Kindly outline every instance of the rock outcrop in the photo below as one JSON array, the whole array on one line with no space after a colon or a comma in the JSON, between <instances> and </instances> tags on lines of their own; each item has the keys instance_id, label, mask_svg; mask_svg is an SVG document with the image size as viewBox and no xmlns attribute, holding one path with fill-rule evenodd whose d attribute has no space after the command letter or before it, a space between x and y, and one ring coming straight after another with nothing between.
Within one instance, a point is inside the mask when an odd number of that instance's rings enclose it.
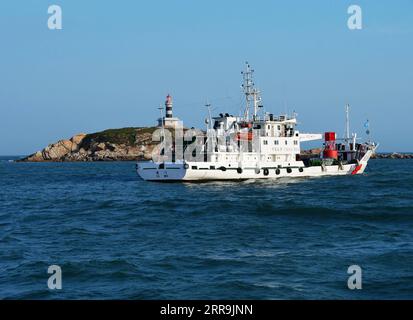
<instances>
[{"instance_id":1,"label":"rock outcrop","mask_svg":"<svg viewBox=\"0 0 413 320\"><path fill-rule=\"evenodd\" d=\"M83 140L86 135L82 133L74 136L67 140L59 140L58 142L51 144L44 149L33 154L22 160L34 162L45 161L54 161L62 159L67 156L78 151L79 150L79 146Z\"/></svg>"},{"instance_id":2,"label":"rock outcrop","mask_svg":"<svg viewBox=\"0 0 413 320\"><path fill-rule=\"evenodd\" d=\"M413 159L413 154L399 153L377 153L372 156L372 159Z\"/></svg>"},{"instance_id":3,"label":"rock outcrop","mask_svg":"<svg viewBox=\"0 0 413 320\"><path fill-rule=\"evenodd\" d=\"M58 161L133 161L138 159L143 160L147 160L151 159L153 150L158 143L152 141L152 134L156 128L123 128L121 129L113 129L91 134L78 134L67 140L61 140L48 146L42 150L20 160L20 161L31 162Z\"/></svg>"},{"instance_id":4,"label":"rock outcrop","mask_svg":"<svg viewBox=\"0 0 413 320\"><path fill-rule=\"evenodd\" d=\"M319 158L322 151L322 149L320 148L313 148L315 149L303 150L301 152L300 157L302 160L314 158Z\"/></svg>"}]
</instances>

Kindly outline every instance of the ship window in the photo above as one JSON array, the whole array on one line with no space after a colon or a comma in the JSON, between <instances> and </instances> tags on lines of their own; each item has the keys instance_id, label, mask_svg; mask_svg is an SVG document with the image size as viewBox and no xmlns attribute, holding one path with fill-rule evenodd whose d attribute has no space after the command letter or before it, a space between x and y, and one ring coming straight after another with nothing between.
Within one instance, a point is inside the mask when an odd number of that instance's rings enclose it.
<instances>
[{"instance_id":1,"label":"ship window","mask_svg":"<svg viewBox=\"0 0 413 320\"><path fill-rule=\"evenodd\" d=\"M285 141L285 145L288 145L288 141L286 139Z\"/></svg>"},{"instance_id":2,"label":"ship window","mask_svg":"<svg viewBox=\"0 0 413 320\"><path fill-rule=\"evenodd\" d=\"M281 126L279 125L277 126L278 130L281 130Z\"/></svg>"},{"instance_id":3,"label":"ship window","mask_svg":"<svg viewBox=\"0 0 413 320\"><path fill-rule=\"evenodd\" d=\"M263 141L264 145L268 145L268 141L266 140Z\"/></svg>"},{"instance_id":4,"label":"ship window","mask_svg":"<svg viewBox=\"0 0 413 320\"><path fill-rule=\"evenodd\" d=\"M197 170L197 166L192 166L192 168L191 166L192 170Z\"/></svg>"},{"instance_id":5,"label":"ship window","mask_svg":"<svg viewBox=\"0 0 413 320\"><path fill-rule=\"evenodd\" d=\"M279 145L279 141L277 140L275 140L274 143L275 145Z\"/></svg>"},{"instance_id":6,"label":"ship window","mask_svg":"<svg viewBox=\"0 0 413 320\"><path fill-rule=\"evenodd\" d=\"M294 140L294 145L298 145L298 141L296 140Z\"/></svg>"},{"instance_id":7,"label":"ship window","mask_svg":"<svg viewBox=\"0 0 413 320\"><path fill-rule=\"evenodd\" d=\"M268 130L272 129L271 128L270 124L269 126L268 124Z\"/></svg>"},{"instance_id":8,"label":"ship window","mask_svg":"<svg viewBox=\"0 0 413 320\"><path fill-rule=\"evenodd\" d=\"M211 171L212 170L215 170L215 166L210 166Z\"/></svg>"}]
</instances>

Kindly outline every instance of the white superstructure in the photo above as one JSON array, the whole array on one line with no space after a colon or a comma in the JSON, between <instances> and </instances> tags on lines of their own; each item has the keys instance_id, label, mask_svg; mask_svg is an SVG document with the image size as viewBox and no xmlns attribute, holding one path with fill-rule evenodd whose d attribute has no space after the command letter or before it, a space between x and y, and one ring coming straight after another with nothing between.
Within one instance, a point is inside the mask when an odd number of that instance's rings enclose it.
<instances>
[{"instance_id":1,"label":"white superstructure","mask_svg":"<svg viewBox=\"0 0 413 320\"><path fill-rule=\"evenodd\" d=\"M327 132L323 134L300 133L296 128L297 124L296 115L276 115L264 112L261 102L260 91L255 88L253 81L253 71L247 63L246 69L243 73L243 88L246 104L241 117L233 116L227 113L212 118L210 111L207 121L207 130L192 141L181 143L181 138L188 133L174 133L175 140L169 146L165 140L165 134L161 141L160 149L162 153L154 161L137 163L137 171L140 177L145 180L162 181L181 181L264 179L286 177L310 177L330 175L340 175L359 174L363 173L372 154L377 146L372 142L358 143L356 135L350 137L347 120L345 138L338 143L334 132ZM324 139L324 149L318 159L301 158L301 142ZM160 123L163 132L167 129Z\"/></svg>"}]
</instances>

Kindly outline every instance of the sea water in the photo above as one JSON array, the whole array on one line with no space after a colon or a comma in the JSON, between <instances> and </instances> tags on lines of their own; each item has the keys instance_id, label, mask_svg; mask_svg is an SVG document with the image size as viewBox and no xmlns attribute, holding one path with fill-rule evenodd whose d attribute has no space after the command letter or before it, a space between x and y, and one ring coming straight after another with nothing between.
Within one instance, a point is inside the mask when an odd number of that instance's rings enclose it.
<instances>
[{"instance_id":1,"label":"sea water","mask_svg":"<svg viewBox=\"0 0 413 320\"><path fill-rule=\"evenodd\" d=\"M413 298L413 160L371 160L364 175L355 176L237 182L173 183L144 182L137 177L134 162L56 163L9 163L10 157L1 157L0 163L0 298L27 299L318 299L380 299ZM357 264L362 270L362 289L349 290L347 268ZM48 287L49 265L58 265L62 272L62 290L53 290Z\"/></svg>"}]
</instances>

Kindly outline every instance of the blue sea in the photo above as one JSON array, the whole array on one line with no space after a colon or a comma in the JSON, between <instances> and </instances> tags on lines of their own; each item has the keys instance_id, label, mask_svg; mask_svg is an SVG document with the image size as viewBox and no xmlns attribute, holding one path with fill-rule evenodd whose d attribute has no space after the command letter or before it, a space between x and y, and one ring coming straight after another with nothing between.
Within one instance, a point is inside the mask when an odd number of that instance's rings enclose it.
<instances>
[{"instance_id":1,"label":"blue sea","mask_svg":"<svg viewBox=\"0 0 413 320\"><path fill-rule=\"evenodd\" d=\"M136 175L133 162L57 163L17 163L8 161L12 157L1 157L0 163L0 298L5 299L413 299L413 160L371 160L365 175L358 176L262 181L194 183L157 183L140 181ZM59 265L62 271L62 290L50 290L47 285L49 275L46 271L50 265ZM349 290L347 268L357 264L362 270L362 290Z\"/></svg>"}]
</instances>

